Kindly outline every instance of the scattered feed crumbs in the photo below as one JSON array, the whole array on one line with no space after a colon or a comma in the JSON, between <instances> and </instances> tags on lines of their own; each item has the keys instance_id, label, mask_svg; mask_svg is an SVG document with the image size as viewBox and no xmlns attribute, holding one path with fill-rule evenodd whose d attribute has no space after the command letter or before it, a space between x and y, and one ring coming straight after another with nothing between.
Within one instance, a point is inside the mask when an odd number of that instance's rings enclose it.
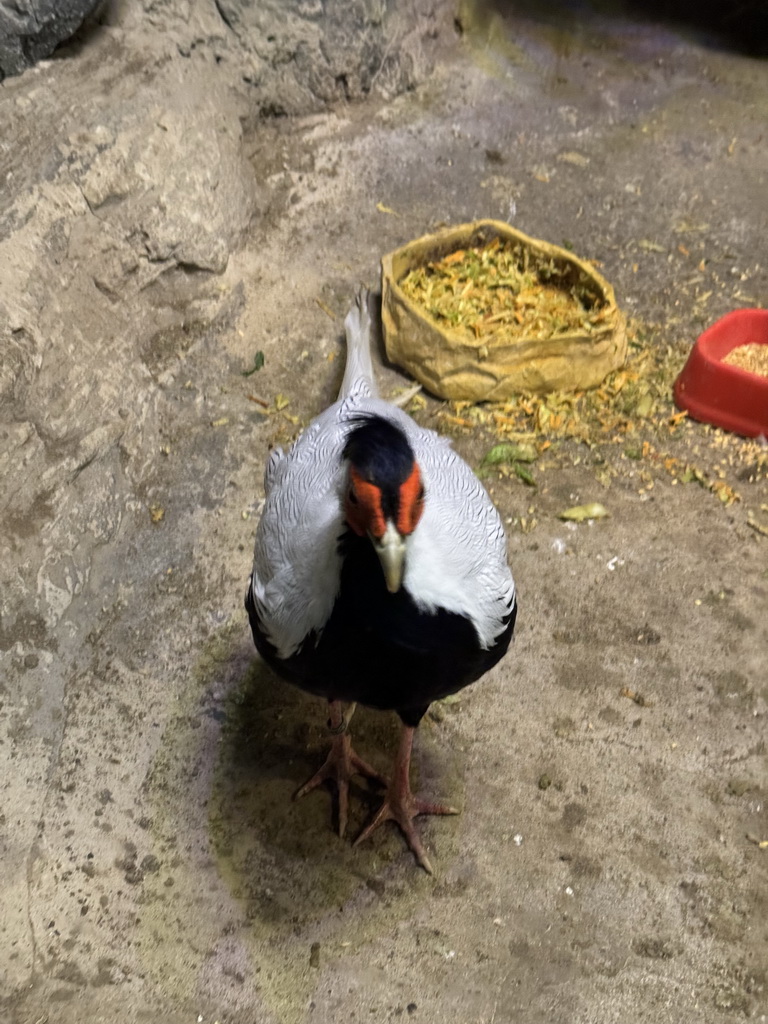
<instances>
[{"instance_id":1,"label":"scattered feed crumbs","mask_svg":"<svg viewBox=\"0 0 768 1024\"><path fill-rule=\"evenodd\" d=\"M438 402L418 394L406 407L419 421L447 434L476 436L489 446L479 464L480 476L513 479L542 488L547 470L565 465L592 464L599 489L609 488L614 477L632 477L641 495L652 491L656 480L667 479L674 485L694 483L708 490L727 507L743 499L737 487L768 481L768 445L763 441L745 439L725 431L689 420L686 413L678 411L672 401L672 385L688 355L689 344L663 344L659 339L662 328L631 320L628 326L629 354L625 367L610 374L598 388L577 392L557 392L544 396L523 394L501 403ZM754 510L747 508L747 522L758 534L768 527L768 520L757 497ZM517 523L528 532L531 521Z\"/></svg>"}]
</instances>

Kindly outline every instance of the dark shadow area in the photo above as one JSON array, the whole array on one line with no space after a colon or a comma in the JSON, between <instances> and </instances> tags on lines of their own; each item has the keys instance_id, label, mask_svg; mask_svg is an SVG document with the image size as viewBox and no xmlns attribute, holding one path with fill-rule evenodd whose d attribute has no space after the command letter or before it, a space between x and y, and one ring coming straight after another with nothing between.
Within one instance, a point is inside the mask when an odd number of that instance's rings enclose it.
<instances>
[{"instance_id":1,"label":"dark shadow area","mask_svg":"<svg viewBox=\"0 0 768 1024\"><path fill-rule=\"evenodd\" d=\"M82 23L71 36L61 41L50 56L50 60L70 60L80 56L94 45L104 33L106 28L119 23L120 11L124 4L124 0L104 0L104 2L97 4L92 12L86 16Z\"/></svg>"},{"instance_id":2,"label":"dark shadow area","mask_svg":"<svg viewBox=\"0 0 768 1024\"><path fill-rule=\"evenodd\" d=\"M240 793L243 786L257 790L277 783L296 808L308 808L307 817L314 825L314 804L323 803L322 828L334 832L337 824L334 786L329 783L299 801L293 801L293 794L321 765L330 744L327 728L327 703L306 693L277 677L258 656L254 655L249 664L243 665L243 682L229 697L222 725L222 758L219 767L235 781ZM397 743L400 723L395 715L359 708L349 729L356 745L385 773ZM353 783L350 803L364 802L363 817L378 800L376 793L361 779L358 785ZM275 820L271 826L265 821L268 830L274 826L276 841L282 834L282 828ZM289 813L281 802L273 808L281 818ZM288 838L288 848L295 849L294 843Z\"/></svg>"},{"instance_id":3,"label":"dark shadow area","mask_svg":"<svg viewBox=\"0 0 768 1024\"><path fill-rule=\"evenodd\" d=\"M244 901L248 916L275 923L288 920L295 913L297 884L302 888L302 904L308 912L320 913L328 904L328 887L340 886L339 897L362 873L370 872L379 842L354 850L351 843L379 801L379 794L361 779L350 787L350 820L347 836L337 836L338 809L335 788L329 782L297 801L293 794L322 765L328 746L326 703L282 681L256 656L247 667L237 658L244 669L240 685L230 689L221 720L222 732L210 801L209 827L220 870L236 897ZM355 746L381 770L387 772L389 759L397 744L398 724L396 717L359 709L351 726ZM397 856L404 851L395 837L384 837L389 856ZM284 873L294 876L291 886L285 886Z\"/></svg>"},{"instance_id":4,"label":"dark shadow area","mask_svg":"<svg viewBox=\"0 0 768 1024\"><path fill-rule=\"evenodd\" d=\"M459 5L458 28L463 28L462 17L473 18L478 11L494 12L506 18L520 17L539 22L564 32L620 32L623 24L634 22L646 28L653 24L661 28L693 34L701 44L716 49L729 49L751 56L768 56L768 5L762 0L735 0L727 4L719 0L701 0L697 3L686 0L468 0Z\"/></svg>"},{"instance_id":5,"label":"dark shadow area","mask_svg":"<svg viewBox=\"0 0 768 1024\"><path fill-rule=\"evenodd\" d=\"M343 839L337 835L338 811L335 786L328 782L297 801L293 794L321 765L328 751L327 704L280 680L258 657L251 657L243 646L219 666L212 690L227 693L223 701L203 702L202 713L214 716L221 729L208 806L208 832L218 872L254 927L291 928L299 922L312 920L345 903L360 886L388 874L389 866L413 864L413 879L408 872L409 884L423 883L427 876L419 870L396 825L386 826L357 848L352 843L382 799L377 785L361 778L350 785L349 826ZM412 774L414 789L461 803L460 765L444 734L445 727L426 720L418 735ZM387 776L398 741L400 724L396 715L358 707L350 727L356 751ZM460 835L460 818L451 824L424 819L419 826L430 846L433 832L438 851L446 863Z\"/></svg>"}]
</instances>

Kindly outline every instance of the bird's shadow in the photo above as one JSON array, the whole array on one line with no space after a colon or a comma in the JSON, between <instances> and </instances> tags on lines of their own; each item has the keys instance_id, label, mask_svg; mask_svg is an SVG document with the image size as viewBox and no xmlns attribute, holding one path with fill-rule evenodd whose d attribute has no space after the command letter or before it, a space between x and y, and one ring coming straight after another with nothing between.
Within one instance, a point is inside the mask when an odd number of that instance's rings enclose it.
<instances>
[{"instance_id":1,"label":"bird's shadow","mask_svg":"<svg viewBox=\"0 0 768 1024\"><path fill-rule=\"evenodd\" d=\"M366 780L355 780L350 789L348 834L338 837L338 806L334 783L326 783L297 800L294 794L321 765L329 747L327 704L282 681L258 658L248 655L244 646L236 651L214 686L226 694L215 710L221 729L208 806L209 834L220 872L235 897L244 901L256 918L277 924L295 919L297 894L302 898L303 914L321 914L330 904L343 904L360 884L381 875L394 860L414 861L396 826L385 826L357 848L351 845L381 800L381 789ZM358 707L350 727L356 751L383 774L388 776L399 735L398 716ZM420 778L430 790L457 773L451 770L452 751L436 742L435 730L428 727L414 762L413 781L417 786ZM443 824L444 848L455 845L447 833L457 833L457 827ZM427 832L430 827L426 819L421 827Z\"/></svg>"},{"instance_id":2,"label":"bird's shadow","mask_svg":"<svg viewBox=\"0 0 768 1024\"><path fill-rule=\"evenodd\" d=\"M350 786L350 818L346 837L338 837L338 810L335 786L327 782L301 799L295 799L296 792L322 764L330 742L327 728L328 704L282 681L259 659L238 654L235 661L242 674L239 683L234 682L221 709L221 732L211 791L209 817L211 836L222 873L245 896L264 889L264 879L272 874L271 866L281 865L278 876L291 866L327 872L345 864L357 875L374 848L352 850L351 843L381 798L363 779ZM354 743L361 754L385 774L397 742L398 726L396 716L359 709L353 720ZM279 882L275 877L273 886L265 885L276 892Z\"/></svg>"},{"instance_id":3,"label":"bird's shadow","mask_svg":"<svg viewBox=\"0 0 768 1024\"><path fill-rule=\"evenodd\" d=\"M299 816L309 828L321 817L323 832L331 828L331 797L334 799L333 828L338 824L334 785L328 782L298 801L294 800L295 793L322 764L330 744L327 702L307 694L282 680L259 658L253 657L243 667L242 682L231 692L223 723L218 779L232 809L241 802L244 791L270 793L277 799L264 805L262 825L278 844L285 835L280 820ZM355 747L385 775L396 746L398 735L398 720L394 714L378 713L359 707L350 728ZM371 788L366 780L356 779L351 785L351 832L362 824L379 799L379 787ZM257 811L252 797L248 802L252 817ZM289 842L286 850L296 850Z\"/></svg>"}]
</instances>

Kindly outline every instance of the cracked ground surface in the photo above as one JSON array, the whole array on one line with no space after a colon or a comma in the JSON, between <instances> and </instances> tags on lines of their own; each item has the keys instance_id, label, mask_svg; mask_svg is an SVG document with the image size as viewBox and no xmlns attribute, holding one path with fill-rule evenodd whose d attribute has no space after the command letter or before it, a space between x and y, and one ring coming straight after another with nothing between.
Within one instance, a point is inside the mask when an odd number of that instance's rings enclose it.
<instances>
[{"instance_id":1,"label":"cracked ground surface","mask_svg":"<svg viewBox=\"0 0 768 1024\"><path fill-rule=\"evenodd\" d=\"M341 321L359 280L376 285L380 255L440 224L492 216L599 261L645 345L679 368L693 337L730 307L766 303L765 224L768 70L762 61L714 46L683 27L597 18L577 31L498 15L443 41L442 57L428 82L406 95L240 127L223 90L220 102L233 123L216 156L250 209L224 248L200 229L174 259L175 223L153 236L149 211L141 254L120 234L120 187L133 165L107 115L70 84L85 73L108 75L139 98L158 87L118 33L104 32L78 51L5 85L3 99L21 113L38 163L15 168L19 199L10 222L18 253L35 217L51 214L44 245L56 268L51 295L37 282L13 329L44 332L63 322L68 344L18 367L28 391L25 418L5 423L5 443L28 455L25 473L4 477L4 596L22 601L2 633L2 930L0 982L5 1018L11 1021L313 1022L406 1020L479 1022L725 1022L768 1018L766 795L768 539L749 523L768 523L763 452L694 423L669 428L673 406L660 390L652 414L584 440L539 430L535 490L508 476L486 480L508 526L510 559L522 598L516 644L497 670L424 720L414 765L420 791L461 807L459 817L418 822L437 876L420 873L394 827L355 849L331 830L331 796L323 790L295 804L289 796L323 759L324 709L273 677L253 654L242 603L268 445L285 442L335 395L343 360ZM497 435L486 423L464 430L446 405L427 398L414 415L455 437L456 448L475 466ZM361 709L352 724L357 750L382 770L395 747L396 721ZM76 154L48 161L46 111L67 85L68 128L91 153L80 177ZM569 527L557 518L564 507L598 499L610 518ZM83 382L80 437L63 432L68 390ZM181 117L153 137L151 174L170 157L162 139L184 137ZM363 826L376 794L352 787L350 835ZM739 500L675 473L677 463L696 467L705 482L723 480ZM381 391L392 396L410 380L379 361ZM39 479L50 485L18 511L11 492ZM6 285L24 270L3 252ZM53 377L45 403L32 404L43 376ZM26 188L37 188L37 212L22 207ZM259 351L265 366L245 378ZM107 174L97 155L116 154Z\"/></svg>"}]
</instances>

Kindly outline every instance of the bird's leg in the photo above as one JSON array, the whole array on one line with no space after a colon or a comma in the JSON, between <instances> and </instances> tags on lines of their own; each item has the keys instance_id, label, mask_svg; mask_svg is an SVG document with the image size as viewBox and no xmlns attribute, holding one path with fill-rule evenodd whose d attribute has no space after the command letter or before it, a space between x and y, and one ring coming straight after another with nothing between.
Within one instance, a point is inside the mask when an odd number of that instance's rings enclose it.
<instances>
[{"instance_id":1,"label":"bird's leg","mask_svg":"<svg viewBox=\"0 0 768 1024\"><path fill-rule=\"evenodd\" d=\"M413 823L413 819L419 814L458 814L458 810L450 806L423 801L414 796L410 788L409 775L411 755L415 727L403 724L399 745L394 764L392 779L388 786L384 801L372 820L365 828L355 842L356 845L369 837L384 821L393 820L399 825L418 862L430 875L434 872Z\"/></svg>"},{"instance_id":2,"label":"bird's leg","mask_svg":"<svg viewBox=\"0 0 768 1024\"><path fill-rule=\"evenodd\" d=\"M344 712L341 701L329 701L330 716L328 724L332 739L331 748L325 761L318 771L295 793L295 800L305 795L328 779L333 779L336 783L338 794L338 814L339 836L343 837L347 825L348 807L349 781L354 774L360 774L373 779L384 785L388 784L386 778L356 754L352 747L351 738L347 730L356 706L353 702Z\"/></svg>"}]
</instances>

